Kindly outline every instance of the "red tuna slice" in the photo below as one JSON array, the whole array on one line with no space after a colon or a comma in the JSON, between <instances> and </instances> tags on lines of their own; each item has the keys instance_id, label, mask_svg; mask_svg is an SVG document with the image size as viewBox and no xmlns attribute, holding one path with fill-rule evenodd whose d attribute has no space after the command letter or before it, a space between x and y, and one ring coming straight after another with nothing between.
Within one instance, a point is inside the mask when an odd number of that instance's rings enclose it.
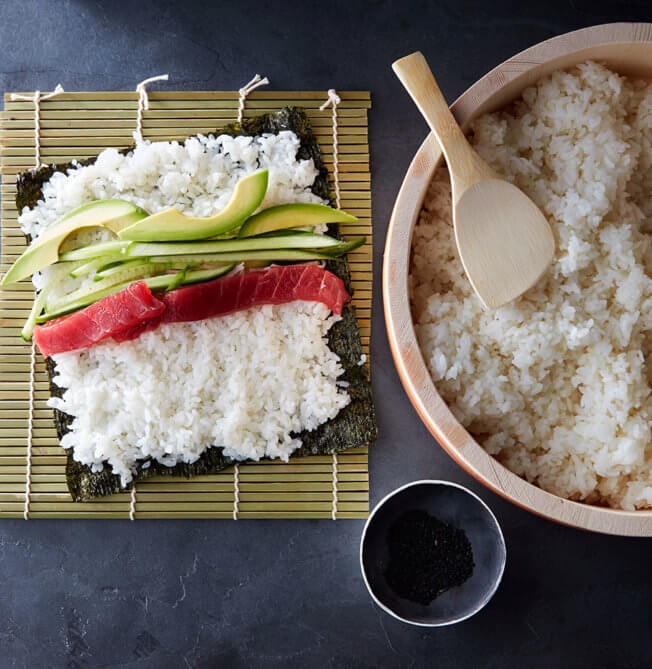
<instances>
[{"instance_id":1,"label":"red tuna slice","mask_svg":"<svg viewBox=\"0 0 652 669\"><path fill-rule=\"evenodd\" d=\"M256 300L257 288L262 279L256 276L257 272L241 273L241 280L236 300L237 308L243 310L249 308L255 304L261 304L262 302Z\"/></svg>"},{"instance_id":2,"label":"red tuna slice","mask_svg":"<svg viewBox=\"0 0 652 669\"><path fill-rule=\"evenodd\" d=\"M284 304L295 300L318 301L323 303L336 314L341 315L343 305L350 299L342 281L333 274L315 265L292 265L283 267L272 266L264 270L258 270L219 278L208 282L182 287L159 296L166 306L161 318L161 322L185 322L225 315L251 307L266 304Z\"/></svg>"},{"instance_id":3,"label":"red tuna slice","mask_svg":"<svg viewBox=\"0 0 652 669\"><path fill-rule=\"evenodd\" d=\"M140 324L158 316L165 310L165 304L154 296L145 282L136 282L116 294L108 296L79 311L36 326L34 330L34 340L44 356L86 348L110 337L116 339L121 333L137 328Z\"/></svg>"},{"instance_id":4,"label":"red tuna slice","mask_svg":"<svg viewBox=\"0 0 652 669\"><path fill-rule=\"evenodd\" d=\"M278 284L279 277L284 267L273 265L263 271L259 272L251 272L251 275L259 274L260 276L256 277L256 288L254 300L259 303L271 303Z\"/></svg>"},{"instance_id":5,"label":"red tuna slice","mask_svg":"<svg viewBox=\"0 0 652 669\"><path fill-rule=\"evenodd\" d=\"M135 339L145 332L155 329L161 322L161 314L147 320L142 321L132 327L123 329L112 334L113 340L119 343Z\"/></svg>"},{"instance_id":6,"label":"red tuna slice","mask_svg":"<svg viewBox=\"0 0 652 669\"><path fill-rule=\"evenodd\" d=\"M283 304L298 300L323 302L334 314L340 315L349 296L341 279L316 265L292 265L288 266L274 266L261 270L242 272L210 281L187 286L154 296L145 282L136 282L120 292L104 298L81 310L35 327L34 338L44 356L86 348L109 338L119 342L131 340L163 323L195 321L225 315L263 304Z\"/></svg>"}]
</instances>

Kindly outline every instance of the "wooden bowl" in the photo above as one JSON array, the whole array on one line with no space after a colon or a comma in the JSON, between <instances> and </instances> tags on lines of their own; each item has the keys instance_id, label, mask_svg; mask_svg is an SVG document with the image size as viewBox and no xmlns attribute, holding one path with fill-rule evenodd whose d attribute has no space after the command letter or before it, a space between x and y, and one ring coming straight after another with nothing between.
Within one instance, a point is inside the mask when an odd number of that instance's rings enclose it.
<instances>
[{"instance_id":1,"label":"wooden bowl","mask_svg":"<svg viewBox=\"0 0 652 669\"><path fill-rule=\"evenodd\" d=\"M602 533L636 536L652 536L652 511L622 511L570 501L540 489L511 472L485 451L456 419L438 393L428 371L415 335L408 296L408 278L412 234L429 184L442 159L441 150L431 133L418 150L409 168L396 201L387 236L383 269L384 310L390 344L399 375L412 403L428 429L449 454L468 472L492 490L529 511L567 525ZM500 109L519 96L524 89L549 73L592 59L600 61L623 75L652 79L652 24L619 23L603 25L575 31L543 42L516 55L495 68L467 90L451 107L463 130L467 128L471 120L483 113Z\"/></svg>"}]
</instances>

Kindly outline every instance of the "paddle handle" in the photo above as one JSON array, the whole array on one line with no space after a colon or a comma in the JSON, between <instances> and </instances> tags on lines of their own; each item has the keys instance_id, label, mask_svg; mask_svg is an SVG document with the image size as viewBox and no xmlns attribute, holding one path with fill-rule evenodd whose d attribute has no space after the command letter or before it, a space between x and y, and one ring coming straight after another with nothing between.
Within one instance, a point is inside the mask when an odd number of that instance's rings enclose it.
<instances>
[{"instance_id":1,"label":"paddle handle","mask_svg":"<svg viewBox=\"0 0 652 669\"><path fill-rule=\"evenodd\" d=\"M466 189L478 182L495 177L494 173L471 147L449 108L427 62L421 52L415 52L394 62L392 66L395 73L412 98L440 143L446 159L453 185L453 197L456 202Z\"/></svg>"}]
</instances>

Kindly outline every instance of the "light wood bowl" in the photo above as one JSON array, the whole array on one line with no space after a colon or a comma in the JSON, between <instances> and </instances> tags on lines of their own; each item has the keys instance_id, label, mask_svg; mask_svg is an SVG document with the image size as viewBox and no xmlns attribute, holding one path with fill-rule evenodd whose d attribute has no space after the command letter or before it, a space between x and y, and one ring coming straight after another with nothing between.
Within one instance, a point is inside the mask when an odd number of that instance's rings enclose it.
<instances>
[{"instance_id":1,"label":"light wood bowl","mask_svg":"<svg viewBox=\"0 0 652 669\"><path fill-rule=\"evenodd\" d=\"M412 235L429 182L442 159L441 150L431 133L418 150L409 168L398 195L388 230L383 267L383 291L385 316L390 344L399 375L412 403L429 431L453 458L468 472L492 490L525 509L560 523L601 533L636 536L652 536L652 511L624 511L569 501L538 488L508 470L486 452L456 419L435 388L418 345L413 325L408 294L408 277ZM466 129L472 119L486 112L500 109L520 95L523 89L549 73L592 59L597 60L623 75L652 79L652 24L619 23L603 25L575 31L543 42L516 55L495 68L467 90L451 107L462 128Z\"/></svg>"}]
</instances>

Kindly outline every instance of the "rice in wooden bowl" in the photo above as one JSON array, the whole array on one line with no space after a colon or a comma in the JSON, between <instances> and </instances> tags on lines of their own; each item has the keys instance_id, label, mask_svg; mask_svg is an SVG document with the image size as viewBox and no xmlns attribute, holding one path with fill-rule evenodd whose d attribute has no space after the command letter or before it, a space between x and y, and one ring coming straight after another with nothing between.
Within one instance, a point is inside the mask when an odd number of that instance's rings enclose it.
<instances>
[{"instance_id":1,"label":"rice in wooden bowl","mask_svg":"<svg viewBox=\"0 0 652 669\"><path fill-rule=\"evenodd\" d=\"M552 224L557 243L556 259L544 280L516 302L491 313L484 310L470 288L457 257L451 227L448 179L435 138L427 138L411 165L398 198L388 234L384 271L385 310L392 350L405 387L427 427L457 461L486 485L525 508L563 523L602 532L636 535L652 535L652 458L650 377L646 359L649 353L652 297L650 230L652 226L652 85L652 25L615 24L577 31L537 45L502 64L469 89L454 105L456 116L485 160L536 200Z\"/></svg>"}]
</instances>

